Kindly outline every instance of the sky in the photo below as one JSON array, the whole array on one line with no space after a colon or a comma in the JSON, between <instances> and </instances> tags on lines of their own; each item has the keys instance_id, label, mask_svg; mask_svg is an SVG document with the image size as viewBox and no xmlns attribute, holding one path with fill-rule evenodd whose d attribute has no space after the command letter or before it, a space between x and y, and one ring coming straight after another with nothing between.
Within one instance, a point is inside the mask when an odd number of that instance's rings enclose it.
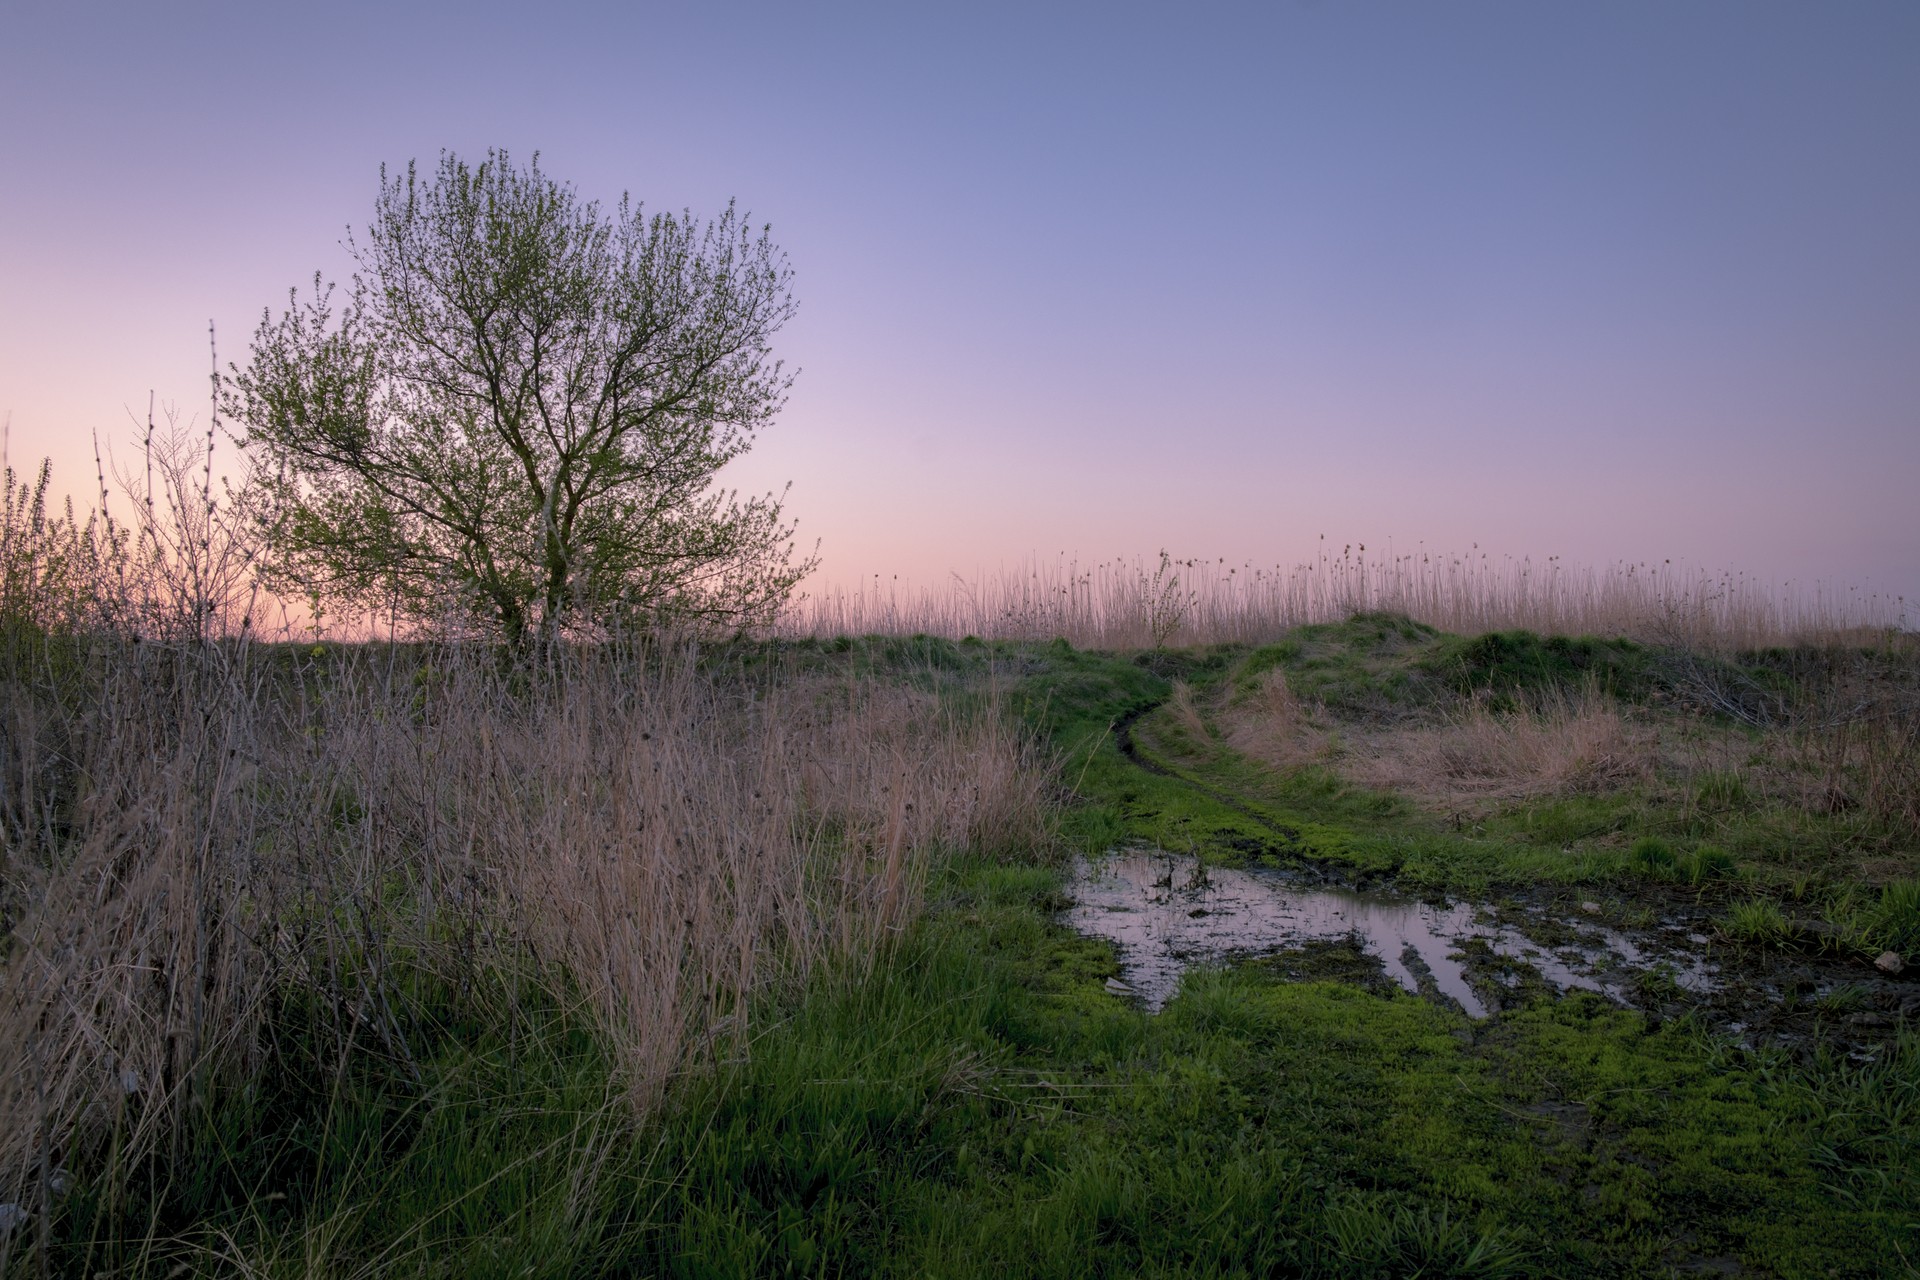
<instances>
[{"instance_id":1,"label":"sky","mask_svg":"<svg viewBox=\"0 0 1920 1280\"><path fill-rule=\"evenodd\" d=\"M0 23L0 410L16 468L51 455L59 481L89 491L94 437L125 459L151 394L205 420L211 321L222 361L244 359L253 326L298 283L350 273L342 237L371 214L380 167L503 146L594 197L709 215L734 198L788 253L801 309L774 345L800 373L787 409L726 480L756 491L792 482L788 505L828 584L896 574L926 582L1041 557L1190 556L1291 564L1328 540L1607 562L1661 560L1920 597L1920 6L1909 3L1312 3L1136 5L165 5L5 0Z\"/></svg>"}]
</instances>

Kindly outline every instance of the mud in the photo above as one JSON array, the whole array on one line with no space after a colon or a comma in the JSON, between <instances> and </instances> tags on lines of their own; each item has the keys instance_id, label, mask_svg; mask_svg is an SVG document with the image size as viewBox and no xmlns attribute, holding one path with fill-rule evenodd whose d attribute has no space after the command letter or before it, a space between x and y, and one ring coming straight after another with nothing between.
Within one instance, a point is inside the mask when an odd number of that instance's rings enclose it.
<instances>
[{"instance_id":1,"label":"mud","mask_svg":"<svg viewBox=\"0 0 1920 1280\"><path fill-rule=\"evenodd\" d=\"M1651 1022L1688 1018L1752 1050L1779 1049L1801 1058L1832 1051L1865 1063L1920 1025L1920 965L1890 979L1856 956L1731 945L1717 937L1712 920L1717 904L1535 887L1482 903L1424 901L1386 887L1341 885L1326 866L1235 869L1205 866L1191 856L1135 848L1077 862L1063 921L1080 932L1112 942L1122 973L1112 989L1156 1012L1177 990L1182 976L1192 967L1256 962L1284 980L1332 979L1379 990L1390 984L1462 1010L1476 1020L1570 990L1590 991L1645 1013Z\"/></svg>"},{"instance_id":2,"label":"mud","mask_svg":"<svg viewBox=\"0 0 1920 1280\"><path fill-rule=\"evenodd\" d=\"M1697 996L1711 995L1718 983L1718 966L1696 954L1593 924L1561 923L1546 943L1474 903L1429 903L1383 890L1326 885L1283 870L1211 868L1191 856L1132 849L1077 863L1066 920L1075 930L1113 942L1127 988L1148 1008L1157 1010L1174 994L1186 970L1340 939L1353 939L1401 987L1453 1004L1478 1019L1504 1005L1503 995L1543 983L1555 991L1588 990L1629 1003L1643 974Z\"/></svg>"}]
</instances>

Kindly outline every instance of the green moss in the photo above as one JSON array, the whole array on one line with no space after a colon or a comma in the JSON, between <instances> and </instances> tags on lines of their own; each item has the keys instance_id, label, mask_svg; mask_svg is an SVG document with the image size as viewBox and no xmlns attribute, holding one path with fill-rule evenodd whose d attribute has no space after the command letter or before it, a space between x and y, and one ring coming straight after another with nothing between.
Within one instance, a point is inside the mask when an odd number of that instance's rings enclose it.
<instances>
[{"instance_id":1,"label":"green moss","mask_svg":"<svg viewBox=\"0 0 1920 1280\"><path fill-rule=\"evenodd\" d=\"M1417 998L1326 981L1286 982L1284 961L1193 974L1163 1014L1149 1019L1106 993L1100 948L1062 936L1035 913L1036 887L964 870L947 909L864 988L830 987L808 998L770 1045L725 1085L708 1122L680 1130L670 1156L690 1187L651 1256L670 1274L696 1274L694 1259L729 1259L724 1275L802 1268L812 1258L858 1273L1009 1277L1131 1274L1490 1275L1614 1276L1664 1273L1725 1256L1760 1274L1870 1276L1897 1270L1914 1186L1914 1110L1880 1106L1920 1079L1913 1046L1871 1070L1749 1056L1676 1025L1653 1031L1640 1017L1584 996L1538 1004L1473 1037L1462 1018Z\"/></svg>"}]
</instances>

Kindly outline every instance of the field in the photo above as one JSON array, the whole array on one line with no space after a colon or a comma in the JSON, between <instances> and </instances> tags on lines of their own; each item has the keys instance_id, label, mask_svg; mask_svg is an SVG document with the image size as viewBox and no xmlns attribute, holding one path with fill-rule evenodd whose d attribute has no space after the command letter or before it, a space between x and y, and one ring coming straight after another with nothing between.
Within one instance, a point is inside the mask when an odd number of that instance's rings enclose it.
<instances>
[{"instance_id":1,"label":"field","mask_svg":"<svg viewBox=\"0 0 1920 1280\"><path fill-rule=\"evenodd\" d=\"M1022 613L1017 590L871 614L844 598L773 636L580 643L530 663L479 642L264 642L235 629L81 626L10 594L4 658L5 971L0 972L0 1269L22 1275L1889 1276L1920 1270L1920 667L1912 633L1835 609L1782 610L1761 593L1638 595L1622 574L1540 592L1465 577L1422 602L1415 573L1257 609L1162 562L1096 580L1075 571ZM1345 933L1189 956L1165 1005L1147 995L1128 947L1070 922L1112 849L1167 858L1155 901L1200 920L1233 882L1472 915L1482 933L1428 963ZM1553 955L1597 968L1589 991L1549 980Z\"/></svg>"}]
</instances>

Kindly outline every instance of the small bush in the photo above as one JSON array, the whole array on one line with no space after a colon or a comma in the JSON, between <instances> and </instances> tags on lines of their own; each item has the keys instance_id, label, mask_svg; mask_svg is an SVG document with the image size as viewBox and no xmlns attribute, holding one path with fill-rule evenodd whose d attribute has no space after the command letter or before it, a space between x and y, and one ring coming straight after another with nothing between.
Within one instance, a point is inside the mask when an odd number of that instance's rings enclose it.
<instances>
[{"instance_id":1,"label":"small bush","mask_svg":"<svg viewBox=\"0 0 1920 1280\"><path fill-rule=\"evenodd\" d=\"M1587 686L1630 699L1644 696L1650 689L1647 652L1631 641L1557 635L1544 638L1529 630L1513 630L1470 637L1446 637L1423 665L1459 692L1490 691L1496 693L1557 689L1566 692Z\"/></svg>"}]
</instances>

